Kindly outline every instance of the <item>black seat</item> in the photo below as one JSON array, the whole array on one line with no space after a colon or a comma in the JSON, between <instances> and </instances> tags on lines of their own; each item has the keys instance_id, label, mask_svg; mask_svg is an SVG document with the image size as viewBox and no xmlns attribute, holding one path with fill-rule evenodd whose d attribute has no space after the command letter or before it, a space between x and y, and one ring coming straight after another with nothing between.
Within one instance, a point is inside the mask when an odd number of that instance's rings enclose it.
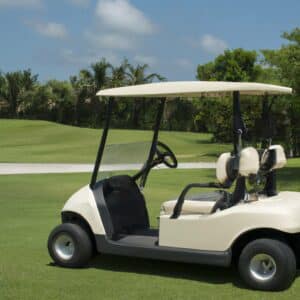
<instances>
[{"instance_id":1,"label":"black seat","mask_svg":"<svg viewBox=\"0 0 300 300\"><path fill-rule=\"evenodd\" d=\"M132 234L138 230L145 230L149 229L149 218L144 197L134 180L130 176L124 175L114 176L105 180L103 187L104 196L109 213L112 221L113 227L114 235L123 234Z\"/></svg>"}]
</instances>

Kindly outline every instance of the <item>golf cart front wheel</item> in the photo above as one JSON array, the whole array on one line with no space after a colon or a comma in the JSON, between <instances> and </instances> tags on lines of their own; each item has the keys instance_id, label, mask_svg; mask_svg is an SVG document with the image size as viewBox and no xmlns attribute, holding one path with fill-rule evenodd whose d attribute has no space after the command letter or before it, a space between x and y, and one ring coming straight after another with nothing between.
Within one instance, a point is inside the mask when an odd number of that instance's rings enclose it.
<instances>
[{"instance_id":1,"label":"golf cart front wheel","mask_svg":"<svg viewBox=\"0 0 300 300\"><path fill-rule=\"evenodd\" d=\"M48 250L50 255L56 264L63 267L67 267L74 268L83 267L87 264L91 257L93 252L93 247L92 242L87 232L80 226L76 224L70 223L65 223L56 227L51 233L48 240Z\"/></svg>"},{"instance_id":2,"label":"golf cart front wheel","mask_svg":"<svg viewBox=\"0 0 300 300\"><path fill-rule=\"evenodd\" d=\"M239 260L238 266L240 274L245 283L250 287L257 290L267 290L272 291L279 290L283 290L289 287L295 278L296 272L296 259L293 250L285 243L281 241L272 239L259 239L249 243L242 251Z\"/></svg>"}]
</instances>

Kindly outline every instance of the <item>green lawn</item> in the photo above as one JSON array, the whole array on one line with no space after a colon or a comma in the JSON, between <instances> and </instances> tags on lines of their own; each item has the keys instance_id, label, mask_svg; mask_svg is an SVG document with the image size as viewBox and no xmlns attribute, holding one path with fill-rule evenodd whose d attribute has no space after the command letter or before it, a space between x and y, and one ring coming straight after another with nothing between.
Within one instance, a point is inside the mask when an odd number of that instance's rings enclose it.
<instances>
[{"instance_id":1,"label":"green lawn","mask_svg":"<svg viewBox=\"0 0 300 300\"><path fill-rule=\"evenodd\" d=\"M288 291L277 293L267 293L252 291L245 289L234 270L186 264L101 255L95 258L88 268L78 270L61 268L50 265L51 261L47 252L46 245L48 234L53 227L60 222L59 214L61 208L68 197L81 186L86 184L90 178L89 174L45 175L0 176L0 300L25 300L61 299L65 300L74 299L118 299L198 299L295 299L299 298L300 288L300 279L296 279L295 283ZM214 176L213 170L180 170L174 171L168 170L152 171L149 181L149 187L145 191L152 224L156 226L156 220L161 202L176 196L186 183L213 180ZM280 172L279 181L279 186L285 189L300 190L299 184L300 168L293 167L284 169Z\"/></svg>"},{"instance_id":2,"label":"green lawn","mask_svg":"<svg viewBox=\"0 0 300 300\"><path fill-rule=\"evenodd\" d=\"M93 163L101 135L101 130L74 127L43 121L13 120L2 119L0 122L0 162L25 162L58 163ZM180 161L214 161L218 154L232 149L231 145L226 145L211 143L211 134L206 134L179 132L165 132L161 131L159 139L170 146L174 151ZM109 136L108 143L120 143L146 141L150 141L152 136L152 131L124 130L111 130Z\"/></svg>"}]
</instances>

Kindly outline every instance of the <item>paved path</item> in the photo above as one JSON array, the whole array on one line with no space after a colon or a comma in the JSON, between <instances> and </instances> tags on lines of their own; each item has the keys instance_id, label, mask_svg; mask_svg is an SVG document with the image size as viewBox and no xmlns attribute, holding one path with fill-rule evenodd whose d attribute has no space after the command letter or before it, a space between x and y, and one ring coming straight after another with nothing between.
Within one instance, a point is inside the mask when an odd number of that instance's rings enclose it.
<instances>
[{"instance_id":1,"label":"paved path","mask_svg":"<svg viewBox=\"0 0 300 300\"><path fill-rule=\"evenodd\" d=\"M28 164L22 163L0 163L0 175L19 174L39 174L62 173L83 173L92 172L93 168L93 164L52 164L32 163ZM135 170L140 170L142 165L140 164L118 164L114 165L103 165L100 170L107 171ZM181 169L211 169L215 168L215 163L192 162L190 163L179 163L178 168ZM168 168L163 165L155 168L158 169L163 169Z\"/></svg>"}]
</instances>

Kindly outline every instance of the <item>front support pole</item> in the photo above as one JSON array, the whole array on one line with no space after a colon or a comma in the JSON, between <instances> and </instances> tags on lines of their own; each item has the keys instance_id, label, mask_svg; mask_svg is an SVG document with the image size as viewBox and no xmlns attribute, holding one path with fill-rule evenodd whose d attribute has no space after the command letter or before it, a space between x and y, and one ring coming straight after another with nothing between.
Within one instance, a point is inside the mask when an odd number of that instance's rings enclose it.
<instances>
[{"instance_id":1,"label":"front support pole","mask_svg":"<svg viewBox=\"0 0 300 300\"><path fill-rule=\"evenodd\" d=\"M113 104L114 102L112 97L110 97L108 101L106 112L106 117L102 135L98 150L96 159L92 176L90 184L91 190L94 187L97 180L98 173L102 158L107 138L109 128L112 114Z\"/></svg>"},{"instance_id":2,"label":"front support pole","mask_svg":"<svg viewBox=\"0 0 300 300\"><path fill-rule=\"evenodd\" d=\"M166 99L162 98L160 101L156 118L156 120L153 131L154 131L153 134L152 142L148 157L146 164L146 167L150 165L152 162L155 155L158 138L159 131L164 110L165 106ZM144 173L144 174L141 178L140 183L139 185L141 189L145 186L150 168L148 171Z\"/></svg>"}]
</instances>

